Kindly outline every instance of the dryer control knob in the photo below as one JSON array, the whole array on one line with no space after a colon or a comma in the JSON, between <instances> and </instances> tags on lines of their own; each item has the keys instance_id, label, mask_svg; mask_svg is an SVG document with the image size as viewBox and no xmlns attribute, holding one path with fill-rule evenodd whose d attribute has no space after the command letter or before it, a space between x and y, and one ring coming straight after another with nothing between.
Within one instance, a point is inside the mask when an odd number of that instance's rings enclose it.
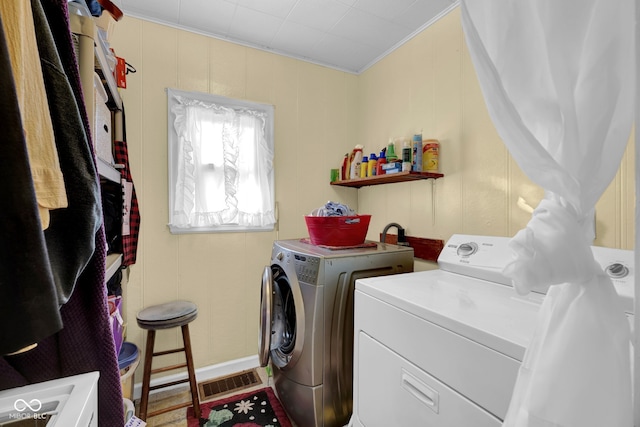
<instances>
[{"instance_id":1,"label":"dryer control knob","mask_svg":"<svg viewBox=\"0 0 640 427\"><path fill-rule=\"evenodd\" d=\"M614 278L623 278L627 276L629 272L628 268L623 264L619 263L613 263L606 267L605 271L609 277Z\"/></svg>"},{"instance_id":2,"label":"dryer control knob","mask_svg":"<svg viewBox=\"0 0 640 427\"><path fill-rule=\"evenodd\" d=\"M461 256L469 256L473 254L477 251L478 247L476 243L474 242L470 242L468 243L464 243L459 246L457 250L457 254Z\"/></svg>"},{"instance_id":3,"label":"dryer control knob","mask_svg":"<svg viewBox=\"0 0 640 427\"><path fill-rule=\"evenodd\" d=\"M277 260L282 261L284 257L284 254L281 252L279 252L276 256Z\"/></svg>"}]
</instances>

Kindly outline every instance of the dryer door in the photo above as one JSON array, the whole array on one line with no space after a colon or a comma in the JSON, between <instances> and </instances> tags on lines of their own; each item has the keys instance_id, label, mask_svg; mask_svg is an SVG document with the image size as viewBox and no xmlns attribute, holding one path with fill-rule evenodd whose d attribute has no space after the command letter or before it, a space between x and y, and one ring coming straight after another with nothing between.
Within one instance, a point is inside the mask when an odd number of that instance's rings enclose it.
<instances>
[{"instance_id":1,"label":"dryer door","mask_svg":"<svg viewBox=\"0 0 640 427\"><path fill-rule=\"evenodd\" d=\"M262 279L261 290L260 319L259 350L258 352L260 364L263 367L267 366L269 360L269 356L271 343L271 333L273 306L273 279L270 266L266 266L263 273Z\"/></svg>"},{"instance_id":2,"label":"dryer door","mask_svg":"<svg viewBox=\"0 0 640 427\"><path fill-rule=\"evenodd\" d=\"M259 347L260 366L267 366L269 358L279 368L285 368L292 360L296 346L297 326L296 306L290 282L284 270L279 266L275 264L264 269L262 282Z\"/></svg>"}]
</instances>

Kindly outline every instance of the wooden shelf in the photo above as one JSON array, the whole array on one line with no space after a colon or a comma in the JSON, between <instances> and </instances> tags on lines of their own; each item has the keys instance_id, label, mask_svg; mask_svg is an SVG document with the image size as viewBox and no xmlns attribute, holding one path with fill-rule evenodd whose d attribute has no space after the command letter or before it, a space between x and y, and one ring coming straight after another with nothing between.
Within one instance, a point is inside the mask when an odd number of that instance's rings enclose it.
<instances>
[{"instance_id":1,"label":"wooden shelf","mask_svg":"<svg viewBox=\"0 0 640 427\"><path fill-rule=\"evenodd\" d=\"M365 186L412 181L416 180L435 179L443 177L444 175L439 173L425 172L409 172L405 171L396 173L349 180L332 182L331 185L359 188Z\"/></svg>"}]
</instances>

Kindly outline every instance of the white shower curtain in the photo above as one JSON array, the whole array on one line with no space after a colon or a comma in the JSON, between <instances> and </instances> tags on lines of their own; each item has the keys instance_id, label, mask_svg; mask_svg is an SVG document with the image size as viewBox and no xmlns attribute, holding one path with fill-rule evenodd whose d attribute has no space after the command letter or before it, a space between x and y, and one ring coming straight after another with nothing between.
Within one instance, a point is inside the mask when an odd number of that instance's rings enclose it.
<instances>
[{"instance_id":1,"label":"white shower curtain","mask_svg":"<svg viewBox=\"0 0 640 427\"><path fill-rule=\"evenodd\" d=\"M492 120L514 159L530 179L545 189L545 195L526 228L518 232L511 242L515 258L504 270L519 293L526 293L535 287L550 287L541 309L539 322L522 364L504 425L511 427L632 427L633 421L629 326L612 283L595 261L590 249L594 236L594 206L615 175L628 140L634 115L635 61L634 38L635 8L633 0L462 0L462 21L466 39Z\"/></svg>"}]
</instances>

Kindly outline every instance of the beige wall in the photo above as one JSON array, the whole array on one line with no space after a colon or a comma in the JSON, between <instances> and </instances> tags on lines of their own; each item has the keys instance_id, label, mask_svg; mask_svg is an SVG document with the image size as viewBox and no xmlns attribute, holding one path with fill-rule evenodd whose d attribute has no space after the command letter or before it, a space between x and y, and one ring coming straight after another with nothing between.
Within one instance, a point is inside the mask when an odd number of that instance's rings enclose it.
<instances>
[{"instance_id":1,"label":"beige wall","mask_svg":"<svg viewBox=\"0 0 640 427\"><path fill-rule=\"evenodd\" d=\"M142 348L144 336L135 323L135 314L143 307L179 298L189 299L199 304L199 318L191 325L196 368L212 365L256 354L260 278L263 266L269 262L272 240L307 236L303 216L329 199L344 202L373 217L367 238L375 239L388 222L399 222L410 235L447 240L453 233L512 235L526 224L530 215L516 204L519 198L535 208L542 191L525 178L500 141L486 111L463 38L458 9L454 11L359 76L353 75L129 17L118 23L111 41L113 48L139 71L128 76L128 88L122 92L126 113L130 162L140 204L142 223L137 263L130 270L130 280L125 286L127 339ZM276 193L279 215L277 232L171 235L167 228L167 130L166 87L206 92L275 105ZM442 179L353 189L328 185L330 168L339 166L343 155L357 143L365 145L365 153L378 152L391 137L410 136L421 128L425 137L440 139ZM598 207L598 244L631 249L633 242L633 166L630 154ZM179 335L176 331L160 333L158 348L178 345ZM430 264L417 262L416 269L430 268Z\"/></svg>"},{"instance_id":2,"label":"beige wall","mask_svg":"<svg viewBox=\"0 0 640 427\"><path fill-rule=\"evenodd\" d=\"M304 215L330 199L338 199L357 207L357 193L329 187L329 170L342 156L355 137L357 76L133 18L127 17L117 25L111 43L116 51L137 69L137 73L128 75L127 88L121 92L126 107L127 135L131 169L139 200L142 220L137 262L130 270L130 280L124 287L128 339L143 349L144 335L135 323L135 315L142 307L181 298L197 302L200 316L191 326L196 368L257 354L257 341L260 282L263 267L269 263L273 240L307 236ZM165 91L167 87L206 92L275 105L275 180L279 219L278 230L273 232L171 235L167 227L167 112ZM177 330L160 334L158 348L176 346L180 337Z\"/></svg>"},{"instance_id":3,"label":"beige wall","mask_svg":"<svg viewBox=\"0 0 640 427\"><path fill-rule=\"evenodd\" d=\"M409 137L422 128L423 138L437 138L440 142L440 171L446 176L442 179L362 188L359 192L358 205L360 213L373 213L368 237L374 239L387 222L397 222L406 228L408 235L447 240L453 233L511 236L526 225L531 215L520 200L535 208L542 197L542 190L528 179L508 153L489 117L464 38L460 22L459 9L456 9L359 76L359 129L366 152L373 152L384 146L390 137ZM633 150L625 157L617 176L597 206L596 244L603 246L633 248Z\"/></svg>"}]
</instances>

